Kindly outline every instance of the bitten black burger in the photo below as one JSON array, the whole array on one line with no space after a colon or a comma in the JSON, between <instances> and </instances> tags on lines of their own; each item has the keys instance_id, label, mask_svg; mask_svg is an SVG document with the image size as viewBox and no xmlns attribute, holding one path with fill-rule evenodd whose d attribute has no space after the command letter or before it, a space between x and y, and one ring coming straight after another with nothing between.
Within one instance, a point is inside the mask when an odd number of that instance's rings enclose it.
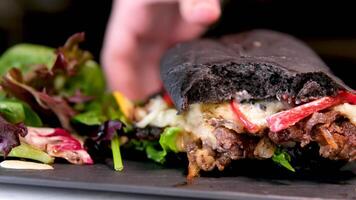
<instances>
[{"instance_id":1,"label":"bitten black burger","mask_svg":"<svg viewBox=\"0 0 356 200\"><path fill-rule=\"evenodd\" d=\"M356 96L354 91L333 74L323 61L308 47L304 43L289 35L267 30L255 30L239 34L226 36L216 40L204 39L176 45L166 53L161 63L161 76L167 94L150 99L148 103L135 111L136 126L140 128L151 127L177 127L180 131L179 136L175 137L176 146L168 148L164 144L161 148L175 152L186 152L189 160L189 178L197 176L201 170L210 171L216 168L223 170L232 160L243 159L271 159L290 170L294 171L293 167L289 164L290 158L284 148L303 148L309 145L318 145L320 157L335 160L356 161Z\"/></svg>"}]
</instances>

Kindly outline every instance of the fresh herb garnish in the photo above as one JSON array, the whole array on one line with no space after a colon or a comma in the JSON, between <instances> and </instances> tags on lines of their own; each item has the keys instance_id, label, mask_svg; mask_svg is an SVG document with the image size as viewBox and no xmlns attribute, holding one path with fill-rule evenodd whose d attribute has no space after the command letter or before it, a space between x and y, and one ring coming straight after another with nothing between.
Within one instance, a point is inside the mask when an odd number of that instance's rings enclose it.
<instances>
[{"instance_id":1,"label":"fresh herb garnish","mask_svg":"<svg viewBox=\"0 0 356 200\"><path fill-rule=\"evenodd\" d=\"M295 170L291 165L290 163L291 159L290 155L284 150L277 148L273 156L272 155L272 160L276 163L280 165L293 172L295 172Z\"/></svg>"}]
</instances>

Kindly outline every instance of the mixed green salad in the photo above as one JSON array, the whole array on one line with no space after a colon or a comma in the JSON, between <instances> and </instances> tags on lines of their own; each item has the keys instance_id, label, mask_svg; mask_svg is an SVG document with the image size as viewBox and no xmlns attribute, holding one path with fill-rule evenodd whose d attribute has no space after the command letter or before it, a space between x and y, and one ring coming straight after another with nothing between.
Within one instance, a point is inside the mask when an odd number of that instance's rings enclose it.
<instances>
[{"instance_id":1,"label":"mixed green salad","mask_svg":"<svg viewBox=\"0 0 356 200\"><path fill-rule=\"evenodd\" d=\"M180 129L173 127L158 131L159 140L151 141L142 141L130 138L129 145L127 135L134 131L136 136L144 133L153 134L151 129L138 129L133 127L131 117L134 104L118 92L107 92L104 75L98 63L93 60L93 56L89 52L79 48L79 43L84 41L84 33L77 33L70 37L63 46L56 49L44 46L29 44L18 44L7 50L0 58L0 151L5 160L10 159L30 160L48 164L63 160L73 164L91 164L102 161L108 158L113 158L114 170L123 170L123 165L120 150L120 144L124 144L147 153L148 158L163 164L168 151L178 152L175 137L180 133Z\"/></svg>"}]
</instances>

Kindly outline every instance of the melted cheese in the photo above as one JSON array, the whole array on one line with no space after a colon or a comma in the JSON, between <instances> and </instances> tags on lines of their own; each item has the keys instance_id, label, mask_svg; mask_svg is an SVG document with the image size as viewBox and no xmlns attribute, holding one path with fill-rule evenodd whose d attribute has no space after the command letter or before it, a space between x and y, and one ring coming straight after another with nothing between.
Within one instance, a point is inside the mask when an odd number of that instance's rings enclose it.
<instances>
[{"instance_id":1,"label":"melted cheese","mask_svg":"<svg viewBox=\"0 0 356 200\"><path fill-rule=\"evenodd\" d=\"M216 138L213 133L214 127L208 123L210 119L223 120L227 128L232 129L239 133L245 132L244 131L243 125L237 120L235 115L231 108L229 103L213 104L192 104L187 111L180 115L177 115L177 110L172 108L168 108L164 100L160 97L155 97L157 98L151 99L147 107L148 113L140 121L136 123L136 126L143 128L149 125L158 127L177 126L182 128L188 132L190 132L195 136L201 139L206 144L215 148L217 143ZM271 102L247 103L240 104L240 109L249 120L262 128L267 126L266 118L271 115L283 109L283 104L277 101Z\"/></svg>"},{"instance_id":2,"label":"melted cheese","mask_svg":"<svg viewBox=\"0 0 356 200\"><path fill-rule=\"evenodd\" d=\"M245 103L239 104L239 109L246 117L249 121L257 125L262 129L267 127L267 123L266 118L284 109L284 105L278 101L273 101L269 102ZM203 106L203 111L207 118L222 118L227 121L233 123L236 125L234 129L237 132L243 132L243 126L237 119L234 112L232 110L229 103L223 103L221 104L207 104Z\"/></svg>"},{"instance_id":3,"label":"melted cheese","mask_svg":"<svg viewBox=\"0 0 356 200\"><path fill-rule=\"evenodd\" d=\"M352 124L356 126L356 105L352 105L347 103L345 103L337 106L333 107L333 110L340 112L342 115L349 119Z\"/></svg>"},{"instance_id":4,"label":"melted cheese","mask_svg":"<svg viewBox=\"0 0 356 200\"><path fill-rule=\"evenodd\" d=\"M216 139L213 133L214 128L210 125L207 122L202 111L202 106L199 104L194 104L189 107L189 108L187 112L183 114L184 118L184 123L182 127L187 131L192 133L194 135L202 140L204 144L206 144L214 148L216 147L216 143L217 143Z\"/></svg>"},{"instance_id":5,"label":"melted cheese","mask_svg":"<svg viewBox=\"0 0 356 200\"><path fill-rule=\"evenodd\" d=\"M187 112L181 115L177 115L177 110L172 108L168 108L164 100L160 97L155 98L150 100L147 108L148 114L142 118L139 122L136 123L136 126L142 128L146 127L147 125L159 127L163 128L169 126L173 127L174 126L183 128L185 131L190 132L207 143L209 145L215 147L216 143L216 139L212 133L214 128L206 123L201 110L201 105L197 104L191 105Z\"/></svg>"},{"instance_id":6,"label":"melted cheese","mask_svg":"<svg viewBox=\"0 0 356 200\"><path fill-rule=\"evenodd\" d=\"M150 100L146 107L147 111L146 115L142 117L142 119L138 122L135 125L140 128L143 128L149 125L152 126L164 128L169 126L174 127L172 126L184 127L186 123L184 118L183 115L179 115L177 114L177 110L173 108L169 108L164 100L160 97L156 97L156 98Z\"/></svg>"},{"instance_id":7,"label":"melted cheese","mask_svg":"<svg viewBox=\"0 0 356 200\"><path fill-rule=\"evenodd\" d=\"M240 104L239 109L240 107L241 112L245 115L248 120L254 124L255 124L262 128L266 128L267 127L267 123L266 118L284 109L284 105L281 102L277 101L274 101L270 102L258 102L253 104L251 103L246 103Z\"/></svg>"},{"instance_id":8,"label":"melted cheese","mask_svg":"<svg viewBox=\"0 0 356 200\"><path fill-rule=\"evenodd\" d=\"M221 121L222 121L224 127L233 130L238 133L240 133L244 132L244 128L242 124L237 120L235 115L231 108L229 103L222 103L220 104L202 104L201 107L201 111L203 114L203 118L208 122L212 120Z\"/></svg>"}]
</instances>

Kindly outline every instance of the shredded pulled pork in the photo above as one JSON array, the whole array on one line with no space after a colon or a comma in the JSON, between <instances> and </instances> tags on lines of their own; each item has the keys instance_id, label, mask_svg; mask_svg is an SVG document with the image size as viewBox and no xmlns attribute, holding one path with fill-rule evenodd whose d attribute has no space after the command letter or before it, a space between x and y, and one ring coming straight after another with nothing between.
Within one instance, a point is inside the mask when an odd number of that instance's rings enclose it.
<instances>
[{"instance_id":1,"label":"shredded pulled pork","mask_svg":"<svg viewBox=\"0 0 356 200\"><path fill-rule=\"evenodd\" d=\"M188 179L193 177L198 176L200 170L206 171L210 171L217 167L221 171L223 171L227 165L231 163L232 160L247 158L268 158L272 156L274 152L275 147L269 139L265 137L262 138L245 134L239 134L229 129L221 127L215 129L214 133L218 142L217 149L213 150L210 146L206 145L191 144L185 149L188 154L189 166L188 175Z\"/></svg>"},{"instance_id":2,"label":"shredded pulled pork","mask_svg":"<svg viewBox=\"0 0 356 200\"><path fill-rule=\"evenodd\" d=\"M345 118L337 111L329 111L325 112L316 112L311 117L299 122L295 125L289 128L279 132L269 132L268 136L275 144L281 144L291 142L300 142L301 146L305 146L311 142L317 142L320 147L320 155L326 158L336 160L343 160L354 161L356 158L356 128L349 120Z\"/></svg>"},{"instance_id":3,"label":"shredded pulled pork","mask_svg":"<svg viewBox=\"0 0 356 200\"><path fill-rule=\"evenodd\" d=\"M329 126L323 125L317 128L315 132L316 137L316 141L320 144L320 153L323 157L335 160L345 160L352 161L356 160L356 127L348 121L344 121L340 123L333 123Z\"/></svg>"},{"instance_id":4,"label":"shredded pulled pork","mask_svg":"<svg viewBox=\"0 0 356 200\"><path fill-rule=\"evenodd\" d=\"M319 152L322 157L334 160L345 160L352 161L356 160L356 126L351 123L349 119L345 118L341 113L333 110L323 112L317 112L309 117L286 129L278 132L267 131L259 135L244 133L238 133L232 129L229 129L219 123L213 123L214 127L213 133L216 137L217 145L216 150L207 145L195 145L190 144L190 148L185 150L188 154L189 164L188 177L192 178L199 174L199 170L210 171L216 167L221 171L234 160L248 158L261 159L272 158L277 145L288 146L300 145L302 148L312 142L318 144L320 148Z\"/></svg>"}]
</instances>

